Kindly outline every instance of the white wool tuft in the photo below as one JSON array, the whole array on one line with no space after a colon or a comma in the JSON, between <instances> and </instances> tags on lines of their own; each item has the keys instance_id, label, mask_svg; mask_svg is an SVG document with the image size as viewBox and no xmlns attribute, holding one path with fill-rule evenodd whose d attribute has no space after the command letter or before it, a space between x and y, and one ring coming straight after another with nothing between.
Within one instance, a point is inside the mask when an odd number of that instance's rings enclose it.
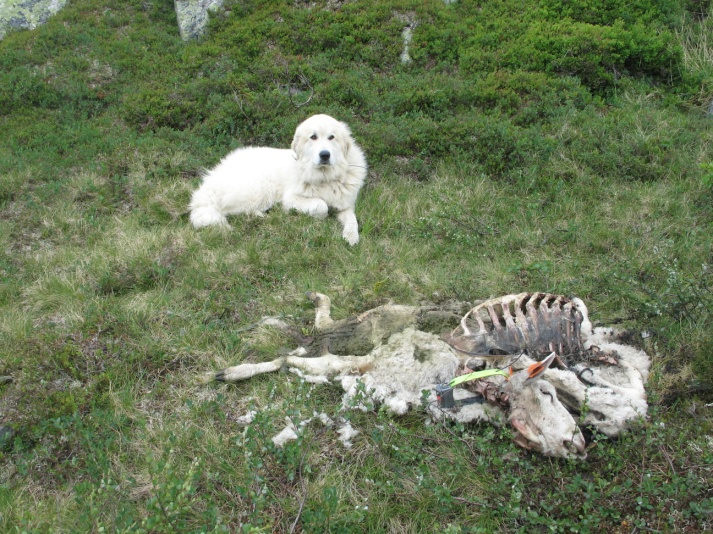
<instances>
[{"instance_id":1,"label":"white wool tuft","mask_svg":"<svg viewBox=\"0 0 713 534\"><path fill-rule=\"evenodd\" d=\"M245 425L251 424L257 414L257 411L253 410L252 410L237 418L236 421L238 424Z\"/></svg>"},{"instance_id":2,"label":"white wool tuft","mask_svg":"<svg viewBox=\"0 0 713 534\"><path fill-rule=\"evenodd\" d=\"M273 443L278 447L283 447L287 442L295 440L298 438L296 431L297 430L293 422L288 418L286 418L287 422L286 427L282 431L272 438Z\"/></svg>"},{"instance_id":3,"label":"white wool tuft","mask_svg":"<svg viewBox=\"0 0 713 534\"><path fill-rule=\"evenodd\" d=\"M327 384L331 382L326 376L322 375L305 374L299 369L294 367L290 367L288 371L296 375L306 382L314 384Z\"/></svg>"},{"instance_id":4,"label":"white wool tuft","mask_svg":"<svg viewBox=\"0 0 713 534\"><path fill-rule=\"evenodd\" d=\"M262 325L272 327L282 331L289 331L290 325L284 320L277 317L271 316L264 316L260 321Z\"/></svg>"},{"instance_id":5,"label":"white wool tuft","mask_svg":"<svg viewBox=\"0 0 713 534\"><path fill-rule=\"evenodd\" d=\"M325 413L324 412L320 413L314 412L313 414L315 418L319 419L322 424L326 427L330 427L334 425L334 421Z\"/></svg>"},{"instance_id":6,"label":"white wool tuft","mask_svg":"<svg viewBox=\"0 0 713 534\"><path fill-rule=\"evenodd\" d=\"M350 421L345 421L343 425L337 431L340 437L338 438L347 449L352 447L351 439L360 433L360 432L352 427Z\"/></svg>"},{"instance_id":7,"label":"white wool tuft","mask_svg":"<svg viewBox=\"0 0 713 534\"><path fill-rule=\"evenodd\" d=\"M640 373L644 383L648 380L648 376L650 369L651 361L648 355L643 351L629 345L625 345L618 342L620 334L614 329L608 328L596 327L592 334L585 339L585 347L588 348L595 346L606 352L616 352L621 360L625 361L636 369Z\"/></svg>"},{"instance_id":8,"label":"white wool tuft","mask_svg":"<svg viewBox=\"0 0 713 534\"><path fill-rule=\"evenodd\" d=\"M379 403L383 403L389 410L398 415L405 414L409 408L420 404L422 390L432 390L436 384L452 380L460 363L448 345L437 336L411 328L392 335L386 343L373 350L371 354L374 363L372 369L360 376L348 375L342 377L341 383L345 393L342 404L346 407L353 405L353 399L359 390L359 383L363 382L367 397ZM361 404L356 408L365 410L367 408Z\"/></svg>"},{"instance_id":9,"label":"white wool tuft","mask_svg":"<svg viewBox=\"0 0 713 534\"><path fill-rule=\"evenodd\" d=\"M407 413L409 409L409 403L403 399L398 397L394 397L390 398L387 397L385 400L385 404L388 409L392 412L397 415L403 415Z\"/></svg>"}]
</instances>

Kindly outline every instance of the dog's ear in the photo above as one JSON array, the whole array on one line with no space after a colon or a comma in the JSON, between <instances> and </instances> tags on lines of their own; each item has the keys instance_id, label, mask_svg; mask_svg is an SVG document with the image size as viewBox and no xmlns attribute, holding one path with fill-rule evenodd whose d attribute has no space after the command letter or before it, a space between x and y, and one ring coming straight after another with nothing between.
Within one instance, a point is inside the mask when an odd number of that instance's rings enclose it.
<instances>
[{"instance_id":1,"label":"dog's ear","mask_svg":"<svg viewBox=\"0 0 713 534\"><path fill-rule=\"evenodd\" d=\"M349 153L350 150L354 147L355 143L352 137L351 132L348 126L344 122L339 122L340 126L339 138L342 150L345 156Z\"/></svg>"},{"instance_id":2,"label":"dog's ear","mask_svg":"<svg viewBox=\"0 0 713 534\"><path fill-rule=\"evenodd\" d=\"M295 159L299 160L301 156L304 145L306 140L304 134L298 130L297 130L292 141L291 148L294 154Z\"/></svg>"}]
</instances>

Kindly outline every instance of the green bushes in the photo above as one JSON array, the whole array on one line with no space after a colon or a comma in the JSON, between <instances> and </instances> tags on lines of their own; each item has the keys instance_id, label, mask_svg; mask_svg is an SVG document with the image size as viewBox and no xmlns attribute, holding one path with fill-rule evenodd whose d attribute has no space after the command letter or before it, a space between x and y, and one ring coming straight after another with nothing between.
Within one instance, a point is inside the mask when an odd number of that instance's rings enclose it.
<instances>
[{"instance_id":1,"label":"green bushes","mask_svg":"<svg viewBox=\"0 0 713 534\"><path fill-rule=\"evenodd\" d=\"M582 0L575 2L571 2L560 0L541 0L540 5L541 12L545 19L556 21L569 18L575 21L593 24L611 25L620 20L627 24L635 24L639 22L655 26L667 26L671 27L676 24L683 12L683 6L681 2L669 0L640 0L633 2L619 2L615 0Z\"/></svg>"},{"instance_id":2,"label":"green bushes","mask_svg":"<svg viewBox=\"0 0 713 534\"><path fill-rule=\"evenodd\" d=\"M461 53L460 66L470 74L504 68L546 72L578 77L593 92L605 92L614 87L623 75L644 76L665 82L678 78L681 74L681 50L672 32L668 30L656 30L639 22L629 25L618 19L610 27L577 22L565 19L556 21L533 21L506 43L491 43L489 34L471 37Z\"/></svg>"},{"instance_id":3,"label":"green bushes","mask_svg":"<svg viewBox=\"0 0 713 534\"><path fill-rule=\"evenodd\" d=\"M74 112L87 116L101 115L117 101L122 104L110 111L138 133L168 129L200 138L203 145L229 146L237 144L287 145L295 125L310 112L325 110L350 122L357 135L370 129L384 133L384 143L365 142L372 168L393 168L393 158L430 159L469 151L485 170L496 174L546 162L551 155L550 143L520 151L514 138L529 137L521 128L547 124L570 108L581 109L623 85L629 76L648 78L677 92L689 90L685 82L680 47L668 25L671 11L667 2L637 3L626 8L605 1L572 6L544 2L534 9L512 2L485 4L399 1L377 4L345 3L337 9L324 5L307 8L276 0L266 3L237 2L229 5L230 14L213 17L207 38L180 46L175 36L153 29L145 40L142 33L153 20L164 20L165 13L135 6L129 10L132 30L114 35L114 11L108 12L91 31L69 32L55 27L32 44L31 62L5 58L8 68L0 85L0 109L43 109L53 112L73 106ZM402 28L413 23L412 64L401 66ZM83 52L73 57L54 45L68 39ZM503 117L507 126L495 126L482 116ZM85 44L100 37L105 44L95 51ZM54 57L50 63L37 60L44 49ZM56 70L75 73L70 77L53 75ZM423 168L409 171L424 179ZM161 49L175 52L161 58ZM470 151L472 137L480 139Z\"/></svg>"},{"instance_id":4,"label":"green bushes","mask_svg":"<svg viewBox=\"0 0 713 534\"><path fill-rule=\"evenodd\" d=\"M681 76L681 51L672 31L673 22L680 17L680 7L670 2L640 2L623 5L617 2L579 2L566 4L546 1L536 6L524 6L515 2L490 3L480 6L467 2L459 2L450 13L440 12L423 32L416 31L413 56L420 62L434 62L438 65L457 64L469 75L506 69L548 72L579 77L590 90L600 93L610 91L623 75L644 76L666 83Z\"/></svg>"},{"instance_id":5,"label":"green bushes","mask_svg":"<svg viewBox=\"0 0 713 534\"><path fill-rule=\"evenodd\" d=\"M681 53L672 33L665 25L667 8L658 4L636 7L634 18L621 16L613 4L593 10L610 15L579 17L587 22L566 18L552 22L546 9L525 10L510 3L476 6L465 1L449 7L431 3L396 2L366 10L361 4L346 4L339 9L289 9L278 1L269 6L245 7L213 25L210 43L197 43L189 55L194 63L189 69L220 76L212 65L231 63L219 90L227 103L208 102L203 110L213 135L221 139L232 134L245 144L284 143L291 135L289 126L266 132L275 116L292 117L294 125L305 115L299 106L312 96L309 107L325 109L349 121L357 134L367 126L381 135L378 147L364 141L372 167L393 166L393 158L426 159L469 151L487 171L499 174L535 161L548 161L552 148L548 142L522 156L513 138L524 136L520 128L546 123L569 108L581 109L597 99L592 94L607 94L627 76L643 76L672 85L681 77ZM417 20L410 52L415 62L406 66L400 65L401 29L410 21ZM488 123L483 115L504 116L512 131ZM163 99L178 114L182 106ZM301 93L299 99L290 98L290 93Z\"/></svg>"},{"instance_id":6,"label":"green bushes","mask_svg":"<svg viewBox=\"0 0 713 534\"><path fill-rule=\"evenodd\" d=\"M126 109L125 119L131 125L140 129L153 129L165 127L178 130L183 130L195 125L204 118L203 111L205 107L205 91L191 91L190 88L174 91L169 88L150 88L127 96L125 101ZM200 99L195 98L200 94Z\"/></svg>"}]
</instances>

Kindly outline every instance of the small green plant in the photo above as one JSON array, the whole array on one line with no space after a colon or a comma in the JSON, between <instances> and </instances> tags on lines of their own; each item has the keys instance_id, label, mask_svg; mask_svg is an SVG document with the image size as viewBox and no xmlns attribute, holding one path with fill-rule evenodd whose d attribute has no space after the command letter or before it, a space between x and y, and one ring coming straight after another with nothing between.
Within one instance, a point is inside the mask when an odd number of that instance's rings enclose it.
<instances>
[{"instance_id":1,"label":"small green plant","mask_svg":"<svg viewBox=\"0 0 713 534\"><path fill-rule=\"evenodd\" d=\"M713 276L710 265L706 263L697 266L683 267L678 257L671 254L668 246L653 248L654 262L644 269L639 268L636 274L628 273L621 280L631 289L626 294L634 314L644 320L650 330L662 344L673 349L673 356L667 364L671 372L685 372L686 365L692 364L696 372L697 380L690 384L680 380L674 383L674 388L679 391L697 391L709 399L713 388L713 360L710 349L713 342L710 332L713 315ZM677 345L684 348L678 350Z\"/></svg>"},{"instance_id":2,"label":"small green plant","mask_svg":"<svg viewBox=\"0 0 713 534\"><path fill-rule=\"evenodd\" d=\"M102 475L100 482L97 486L92 487L88 495L82 497L82 503L84 511L84 516L80 520L91 525L93 530L101 533L110 532L113 525L113 520L110 525L106 521L103 513L103 509L107 503L120 498L120 486L107 475Z\"/></svg>"},{"instance_id":3,"label":"small green plant","mask_svg":"<svg viewBox=\"0 0 713 534\"><path fill-rule=\"evenodd\" d=\"M702 177L701 175L701 180L704 186L710 190L713 190L713 163L704 163L699 165L699 166L703 172Z\"/></svg>"},{"instance_id":4,"label":"small green plant","mask_svg":"<svg viewBox=\"0 0 713 534\"><path fill-rule=\"evenodd\" d=\"M682 268L678 258L669 254L664 248L653 247L654 261L650 268L659 276L641 275L637 278L627 278L626 281L638 291L631 296L639 296L638 302L645 316L656 318L664 317L673 319L677 322L684 321L699 325L706 325L711 321L713 312L713 289L712 285L713 273L710 266L704 263L694 273Z\"/></svg>"},{"instance_id":5,"label":"small green plant","mask_svg":"<svg viewBox=\"0 0 713 534\"><path fill-rule=\"evenodd\" d=\"M175 472L171 462L171 456L174 450L169 450L167 460L160 460L151 471L152 491L147 503L147 509L148 517L144 518L136 528L136 532L174 532L186 529L187 519L194 511L193 499L194 499L198 481L201 476L201 461L197 458L193 460L187 472L182 475Z\"/></svg>"}]
</instances>

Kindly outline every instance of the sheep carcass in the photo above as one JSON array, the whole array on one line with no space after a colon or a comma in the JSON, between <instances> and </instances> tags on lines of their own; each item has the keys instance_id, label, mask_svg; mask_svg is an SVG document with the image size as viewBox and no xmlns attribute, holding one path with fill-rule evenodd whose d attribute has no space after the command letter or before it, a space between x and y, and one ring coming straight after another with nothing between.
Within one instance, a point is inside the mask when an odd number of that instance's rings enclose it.
<instances>
[{"instance_id":1,"label":"sheep carcass","mask_svg":"<svg viewBox=\"0 0 713 534\"><path fill-rule=\"evenodd\" d=\"M473 369L507 365L520 368L530 365L545 354L555 351L562 369L547 369L545 379L556 387L558 396L571 412L578 416L583 413L582 422L609 436L615 436L628 427L632 421L646 416L647 410L645 387L651 361L644 352L633 347L619 343L615 331L603 328L592 329L586 305L579 299L543 293L523 293L515 295L508 295L482 302L466 313L456 329L444 338L461 356L472 358L466 365Z\"/></svg>"},{"instance_id":2,"label":"sheep carcass","mask_svg":"<svg viewBox=\"0 0 713 534\"><path fill-rule=\"evenodd\" d=\"M463 367L463 362L445 342L436 335L420 330L444 315L429 307L411 307L388 304L355 317L337 321L331 319L329 297L316 293L307 293L316 306L315 326L317 342L270 362L240 365L226 369L216 374L216 380L231 382L287 367L312 382L324 382L334 379L340 382L345 391L344 404L349 405L361 386L375 400L382 403L395 413L403 414L412 406L420 405L423 390L427 392L429 410L435 419L450 418L464 422L487 421L502 425L508 419L516 430L515 442L520 445L551 456L584 458L584 440L573 418L558 400L554 388L540 377L554 358L554 354L538 366L534 364L505 381L500 376L483 381L499 392L498 398L504 402L489 404L482 402L481 395L461 389L455 391L459 406L451 411L437 407L434 389L437 384L449 382ZM342 352L350 348L356 352L370 345L374 346L368 353L360 355L348 354L336 355L331 352L336 348ZM304 357L309 353L321 355L313 357Z\"/></svg>"}]
</instances>

